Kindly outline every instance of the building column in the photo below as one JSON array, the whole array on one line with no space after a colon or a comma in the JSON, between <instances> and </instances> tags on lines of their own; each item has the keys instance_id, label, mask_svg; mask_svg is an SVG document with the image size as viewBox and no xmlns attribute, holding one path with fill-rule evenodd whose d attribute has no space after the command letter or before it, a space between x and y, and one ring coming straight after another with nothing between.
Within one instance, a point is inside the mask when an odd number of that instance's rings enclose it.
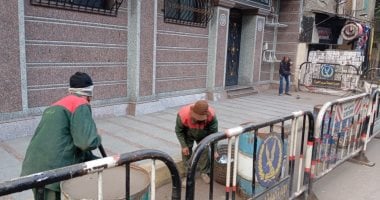
<instances>
[{"instance_id":1,"label":"building column","mask_svg":"<svg viewBox=\"0 0 380 200\"><path fill-rule=\"evenodd\" d=\"M135 0L131 1L128 1L128 51L127 55L128 75L127 85L128 105L127 114L132 115L136 115L157 111L159 110L151 110L157 108L157 106L152 106L155 100L155 49L156 41L157 19L157 1L150 1Z\"/></svg>"},{"instance_id":2,"label":"building column","mask_svg":"<svg viewBox=\"0 0 380 200\"><path fill-rule=\"evenodd\" d=\"M130 102L137 102L139 97L140 73L140 36L141 30L140 26L141 14L140 9L141 11L141 0L136 0L132 1L128 1L128 39L127 43L128 47L127 54L127 95Z\"/></svg>"},{"instance_id":3,"label":"building column","mask_svg":"<svg viewBox=\"0 0 380 200\"><path fill-rule=\"evenodd\" d=\"M19 0L17 1L2 1L2 5L0 8L0 18L5 21L1 22L0 41L1 45L0 48L0 66L1 70L0 77L0 90L2 91L0 94L0 102L2 102L0 106L0 112L3 113L27 112L27 106L26 85L23 83L26 83L25 52L24 15L24 1Z\"/></svg>"},{"instance_id":4,"label":"building column","mask_svg":"<svg viewBox=\"0 0 380 200\"><path fill-rule=\"evenodd\" d=\"M226 61L227 52L228 32L229 17L230 9L234 4L227 2L223 1L219 1L219 5L214 7L214 15L209 23L208 48L207 75L206 86L207 84L207 97L209 100L216 101L226 97L226 94L224 90Z\"/></svg>"},{"instance_id":5,"label":"building column","mask_svg":"<svg viewBox=\"0 0 380 200\"><path fill-rule=\"evenodd\" d=\"M260 80L261 67L262 57L263 47L264 33L265 21L265 17L257 15L256 17L255 15L255 22L256 20L255 26L253 30L254 30L256 36L255 39L254 56L253 56L255 63L254 62L253 77L253 82L254 84L259 82Z\"/></svg>"}]
</instances>

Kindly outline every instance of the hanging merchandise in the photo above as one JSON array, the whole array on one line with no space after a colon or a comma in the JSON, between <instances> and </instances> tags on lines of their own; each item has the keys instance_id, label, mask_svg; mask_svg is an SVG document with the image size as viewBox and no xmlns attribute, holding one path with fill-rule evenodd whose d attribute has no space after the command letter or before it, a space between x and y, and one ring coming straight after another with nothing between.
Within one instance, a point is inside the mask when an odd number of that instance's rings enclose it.
<instances>
[{"instance_id":1,"label":"hanging merchandise","mask_svg":"<svg viewBox=\"0 0 380 200\"><path fill-rule=\"evenodd\" d=\"M363 28L363 34L359 37L357 42L355 46L355 49L358 50L364 50L366 47L369 36L370 31L370 27L368 25L364 25L362 26Z\"/></svg>"},{"instance_id":2,"label":"hanging merchandise","mask_svg":"<svg viewBox=\"0 0 380 200\"><path fill-rule=\"evenodd\" d=\"M358 37L363 34L363 28L359 23L355 22L349 22L342 28L341 33L341 34L344 40L352 40Z\"/></svg>"}]
</instances>

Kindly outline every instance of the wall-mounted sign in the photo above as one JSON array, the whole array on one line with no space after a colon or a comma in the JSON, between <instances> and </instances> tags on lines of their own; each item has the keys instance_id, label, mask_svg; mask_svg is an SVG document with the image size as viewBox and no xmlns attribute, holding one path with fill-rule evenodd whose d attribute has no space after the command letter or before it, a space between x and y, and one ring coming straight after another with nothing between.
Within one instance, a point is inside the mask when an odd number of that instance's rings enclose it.
<instances>
[{"instance_id":1,"label":"wall-mounted sign","mask_svg":"<svg viewBox=\"0 0 380 200\"><path fill-rule=\"evenodd\" d=\"M278 135L274 134L269 134L268 136L259 147L259 151L257 157L257 161L255 162L256 174L257 179L260 184L265 187L269 187L274 185L278 179L277 179L281 171L283 158L283 145L281 139Z\"/></svg>"},{"instance_id":2,"label":"wall-mounted sign","mask_svg":"<svg viewBox=\"0 0 380 200\"><path fill-rule=\"evenodd\" d=\"M317 79L313 78L312 81L312 85L316 87L331 88L340 88L341 86L341 81L336 80L322 79Z\"/></svg>"},{"instance_id":3,"label":"wall-mounted sign","mask_svg":"<svg viewBox=\"0 0 380 200\"><path fill-rule=\"evenodd\" d=\"M333 79L334 77L335 69L333 65L327 64L325 64L321 66L320 71L320 75L322 78L329 79Z\"/></svg>"}]
</instances>

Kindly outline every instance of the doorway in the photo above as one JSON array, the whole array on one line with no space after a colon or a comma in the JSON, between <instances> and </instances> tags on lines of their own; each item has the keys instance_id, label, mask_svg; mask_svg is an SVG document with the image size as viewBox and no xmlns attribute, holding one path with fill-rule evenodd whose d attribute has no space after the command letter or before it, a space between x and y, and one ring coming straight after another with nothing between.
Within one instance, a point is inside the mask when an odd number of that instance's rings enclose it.
<instances>
[{"instance_id":1,"label":"doorway","mask_svg":"<svg viewBox=\"0 0 380 200\"><path fill-rule=\"evenodd\" d=\"M228 40L227 49L227 55L225 83L226 86L233 86L238 85L239 60L240 50L241 33L242 27L242 15L240 10L236 9L231 9L230 13L229 26Z\"/></svg>"}]
</instances>

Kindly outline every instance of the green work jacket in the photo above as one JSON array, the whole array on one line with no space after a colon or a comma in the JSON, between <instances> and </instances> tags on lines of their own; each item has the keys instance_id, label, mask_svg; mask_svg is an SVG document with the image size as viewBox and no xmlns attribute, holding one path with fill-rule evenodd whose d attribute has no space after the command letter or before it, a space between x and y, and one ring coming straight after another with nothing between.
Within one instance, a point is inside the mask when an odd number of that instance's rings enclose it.
<instances>
[{"instance_id":1,"label":"green work jacket","mask_svg":"<svg viewBox=\"0 0 380 200\"><path fill-rule=\"evenodd\" d=\"M206 122L201 124L193 123L190 116L190 109L191 105L188 105L181 108L177 115L175 130L178 139L182 148L187 147L192 147L192 141L196 141L198 143L204 138L210 134L218 132L218 122L214 110L209 106L209 114ZM189 142L191 146L188 144Z\"/></svg>"},{"instance_id":2,"label":"green work jacket","mask_svg":"<svg viewBox=\"0 0 380 200\"><path fill-rule=\"evenodd\" d=\"M94 157L91 151L97 148L101 143L101 139L97 132L96 126L92 117L90 105L86 99L73 95L69 95L55 103L44 111L42 118L28 147L26 153L25 158L23 162L21 176L28 175L35 173L58 168L90 160ZM56 191L60 191L59 183L55 183L46 186L46 188Z\"/></svg>"}]
</instances>

